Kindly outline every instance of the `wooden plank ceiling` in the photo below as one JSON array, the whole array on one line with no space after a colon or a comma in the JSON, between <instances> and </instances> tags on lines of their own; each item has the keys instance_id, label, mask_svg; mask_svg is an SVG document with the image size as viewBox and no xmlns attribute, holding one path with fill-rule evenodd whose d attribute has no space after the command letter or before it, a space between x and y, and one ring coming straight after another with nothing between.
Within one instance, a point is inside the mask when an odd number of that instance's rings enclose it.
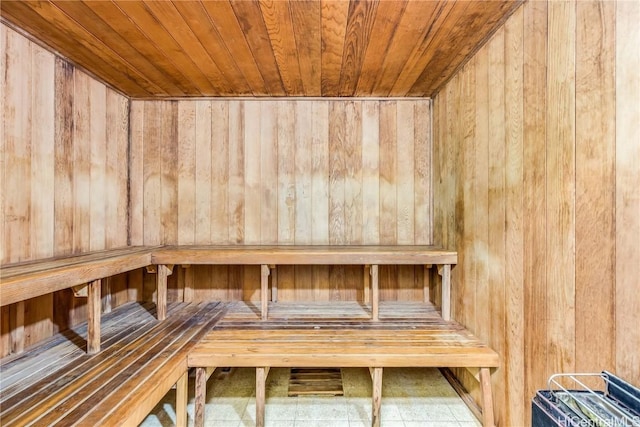
<instances>
[{"instance_id":1,"label":"wooden plank ceiling","mask_svg":"<svg viewBox=\"0 0 640 427\"><path fill-rule=\"evenodd\" d=\"M519 4L522 0L454 1L292 1L277 0L253 1L12 1L2 0L0 4L1 16L8 22L24 30L127 95L140 98L199 96L432 96L466 59Z\"/></svg>"}]
</instances>

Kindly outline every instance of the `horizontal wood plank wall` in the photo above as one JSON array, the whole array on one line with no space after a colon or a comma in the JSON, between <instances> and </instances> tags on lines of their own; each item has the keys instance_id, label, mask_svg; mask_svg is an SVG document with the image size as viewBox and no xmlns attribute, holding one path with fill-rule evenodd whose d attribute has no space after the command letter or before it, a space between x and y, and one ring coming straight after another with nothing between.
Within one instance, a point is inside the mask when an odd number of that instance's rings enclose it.
<instances>
[{"instance_id":1,"label":"horizontal wood plank wall","mask_svg":"<svg viewBox=\"0 0 640 427\"><path fill-rule=\"evenodd\" d=\"M2 153L0 167L2 218L0 226L0 262L9 263L32 260L127 245L128 125L129 100L5 26L0 24L2 59ZM85 309L86 299L73 297L70 291L40 297L24 302L24 345L29 345L49 336L54 332L86 318ZM105 281L105 310L126 301L126 278L113 278ZM12 347L10 330L16 319L16 307L2 307L0 357L8 354Z\"/></svg>"},{"instance_id":2,"label":"horizontal wood plank wall","mask_svg":"<svg viewBox=\"0 0 640 427\"><path fill-rule=\"evenodd\" d=\"M283 100L132 101L131 236L134 244L432 244L430 100ZM362 267L283 267L278 268L279 300L362 299ZM192 267L178 273L176 294L188 299L255 299L259 297L259 269L252 267ZM385 268L380 274L383 299L420 299L423 268Z\"/></svg>"},{"instance_id":3,"label":"horizontal wood plank wall","mask_svg":"<svg viewBox=\"0 0 640 427\"><path fill-rule=\"evenodd\" d=\"M640 275L640 168L640 119L639 32L640 3L621 1L551 2L535 1L524 4L492 38L440 92L434 100L434 148L435 242L459 251L460 264L453 271L453 315L500 353L503 365L493 376L498 424L504 426L530 424L530 399L552 373L610 370L640 384L640 332L637 327L637 314L640 310L638 282ZM470 389L475 384L458 373Z\"/></svg>"}]
</instances>

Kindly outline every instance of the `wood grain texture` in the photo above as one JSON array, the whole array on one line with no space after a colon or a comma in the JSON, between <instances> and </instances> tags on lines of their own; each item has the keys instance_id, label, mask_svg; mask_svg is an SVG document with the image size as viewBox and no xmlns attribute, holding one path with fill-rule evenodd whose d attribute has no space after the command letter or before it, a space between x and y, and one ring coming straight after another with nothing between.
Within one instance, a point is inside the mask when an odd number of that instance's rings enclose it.
<instances>
[{"instance_id":1,"label":"wood grain texture","mask_svg":"<svg viewBox=\"0 0 640 427\"><path fill-rule=\"evenodd\" d=\"M633 350L638 347L640 340L640 332L632 326L636 324L634 318L640 309L640 300L637 290L637 278L640 273L640 250L636 243L640 238L640 202L637 189L640 184L640 175L637 167L640 156L640 150L637 142L640 138L640 110L635 94L640 93L640 80L636 71L640 65L640 53L637 48L640 38L640 31L635 23L640 17L640 5L632 2L617 2L616 7L616 140L615 169L616 199L615 203L616 221L616 281L615 286L616 356L616 371L635 383L640 383L640 364L638 352Z\"/></svg>"},{"instance_id":2,"label":"wood grain texture","mask_svg":"<svg viewBox=\"0 0 640 427\"><path fill-rule=\"evenodd\" d=\"M68 255L84 250L113 248L126 245L128 240L127 217L128 167L128 100L52 53L29 41L23 36L3 24L0 28L3 53L2 162L0 173L3 187L1 236L2 264ZM69 318L73 324L86 318L80 311L76 316L70 294L41 296L25 304L25 334L28 346L50 336L56 326L54 318Z\"/></svg>"},{"instance_id":3,"label":"wood grain texture","mask_svg":"<svg viewBox=\"0 0 640 427\"><path fill-rule=\"evenodd\" d=\"M400 264L409 265L446 264L450 265L457 264L457 253L431 246L399 245L390 245L386 246L378 245L367 246L361 245L332 245L328 246L312 245L305 246L293 245L239 245L217 246L213 245L201 246L168 246L146 251L151 253L151 260L153 264L164 264L168 265L179 264L191 265L196 264L235 264L270 265L338 264L346 265L353 264L367 265L372 264L389 265Z\"/></svg>"},{"instance_id":4,"label":"wood grain texture","mask_svg":"<svg viewBox=\"0 0 640 427\"><path fill-rule=\"evenodd\" d=\"M546 269L545 259L546 255L546 179L545 175L546 159L546 105L547 101L546 80L547 46L546 42L547 26L547 2L529 2L524 8L524 59L525 63L523 95L524 109L524 219L524 310L527 314L524 318L525 329L530 332L525 337L524 361L535 360L546 351L547 333L547 317L529 315L529 313L546 312ZM526 363L524 374L525 389L524 406L528 416L530 407L528 398L545 382L550 374L546 368L545 363Z\"/></svg>"},{"instance_id":5,"label":"wood grain texture","mask_svg":"<svg viewBox=\"0 0 640 427\"><path fill-rule=\"evenodd\" d=\"M475 68L475 100L469 97L460 81L465 79L466 67L439 92L434 101L434 197L445 197L445 202L436 206L433 220L443 228L434 234L435 242L447 244L447 230L453 228L463 244L457 248L461 262L453 271L452 288L475 293L475 318L466 317L467 307L454 307L453 313L500 354L504 365L491 376L496 405L496 422L500 425L526 425L530 417L530 398L537 389L544 388L550 374L561 371L597 371L608 366L637 382L637 343L639 335L630 316L640 307L634 295L638 248L629 242L638 240L637 213L637 170L630 167L637 157L638 124L638 109L630 94L638 92L638 77L629 71L638 67L637 30L629 27L640 11L632 2L526 2L467 64ZM463 138L472 129L459 115L474 103L475 119L473 143ZM447 172L453 155L448 150L463 150L464 168ZM450 181L463 180L467 185L454 185L455 203L446 202ZM474 392L474 382L460 374L464 384ZM468 170L467 159L474 159L474 169ZM461 304L466 298L454 297L454 304Z\"/></svg>"},{"instance_id":6,"label":"wood grain texture","mask_svg":"<svg viewBox=\"0 0 640 427\"><path fill-rule=\"evenodd\" d=\"M594 345L600 350L596 352L576 352L576 370L585 371L600 366L608 370L615 370L615 226L615 73L615 3L595 2L576 3L576 190L575 196L576 210L575 226L576 252L576 283L598 283L598 286L576 286L576 349ZM590 30L594 22L601 23L600 31ZM602 331L594 337L593 330ZM598 268L592 268L597 263Z\"/></svg>"},{"instance_id":7,"label":"wood grain texture","mask_svg":"<svg viewBox=\"0 0 640 427\"><path fill-rule=\"evenodd\" d=\"M552 372L573 372L575 368L575 171L575 20L575 3L556 3L550 2L548 10L549 25L548 30L548 71L547 94L548 98L547 119L547 257L547 293L548 303L547 310L549 322L547 365Z\"/></svg>"},{"instance_id":8,"label":"wood grain texture","mask_svg":"<svg viewBox=\"0 0 640 427\"><path fill-rule=\"evenodd\" d=\"M132 101L132 117L143 122L132 124L132 180L143 169L147 179L131 191L131 207L144 206L143 244L168 243L166 221L177 227L177 239L202 245L217 244L271 245L276 244L432 244L430 164L430 108L428 100L283 100L225 100L177 101L175 107L166 109L167 102ZM325 266L309 267L279 268L279 300L329 298L330 267ZM204 273L203 267L196 267L198 298L242 298L242 284L249 285L256 271L241 271L242 279L219 267L213 275ZM394 270L384 284L383 298L412 299L419 296L414 268ZM347 298L347 294L361 292L362 274L348 268L337 273L335 298ZM164 150L170 140L160 123L174 123L178 164L174 168L157 150ZM256 299L256 283L247 288ZM399 281L404 291L392 291ZM165 184L173 187L171 191L164 190Z\"/></svg>"},{"instance_id":9,"label":"wood grain texture","mask_svg":"<svg viewBox=\"0 0 640 427\"><path fill-rule=\"evenodd\" d=\"M183 104L178 105L178 159L177 171L178 177L178 198L177 202L178 210L178 244L194 244L196 235L195 212L194 208L196 196L196 177L194 173L196 168L196 137L195 133L196 121L196 103Z\"/></svg>"},{"instance_id":10,"label":"wood grain texture","mask_svg":"<svg viewBox=\"0 0 640 427\"><path fill-rule=\"evenodd\" d=\"M518 0L502 0L489 2L401 1L267 0L238 2L226 0L212 2L198 0L145 3L141 1L75 2L53 0L42 2L4 2L0 8L3 18L22 28L114 87L134 97L219 96L431 96L443 85L470 55L522 1Z\"/></svg>"},{"instance_id":11,"label":"wood grain texture","mask_svg":"<svg viewBox=\"0 0 640 427\"><path fill-rule=\"evenodd\" d=\"M524 368L524 322L521 311L524 301L524 270L523 195L524 158L523 133L523 72L524 62L523 41L524 21L523 8L518 8L505 25L505 119L506 123L505 136L506 151L505 158L506 221L510 226L506 228L505 243L506 256L505 293L507 307L506 314L506 327L508 356L505 362L508 378L506 396L524 396L524 384L522 380ZM530 417L525 417L525 408L513 408L508 415L508 424L524 425Z\"/></svg>"},{"instance_id":12,"label":"wood grain texture","mask_svg":"<svg viewBox=\"0 0 640 427\"><path fill-rule=\"evenodd\" d=\"M12 265L3 265L0 271L2 279L2 298L1 302L3 306L75 286L84 284L94 280L104 278L150 265L150 250L138 247L127 247L129 248L100 251L69 257L62 257Z\"/></svg>"},{"instance_id":13,"label":"wood grain texture","mask_svg":"<svg viewBox=\"0 0 640 427\"><path fill-rule=\"evenodd\" d=\"M321 331L290 328L286 330L252 329L245 328L240 332L233 329L220 328L210 331L193 349L188 358L188 365L194 367L219 365L244 367L267 366L275 367L316 366L321 362L330 367L366 367L451 366L474 367L495 366L499 364L497 354L464 329L454 325L435 330L424 327L381 329L371 328L366 329L336 328Z\"/></svg>"}]
</instances>

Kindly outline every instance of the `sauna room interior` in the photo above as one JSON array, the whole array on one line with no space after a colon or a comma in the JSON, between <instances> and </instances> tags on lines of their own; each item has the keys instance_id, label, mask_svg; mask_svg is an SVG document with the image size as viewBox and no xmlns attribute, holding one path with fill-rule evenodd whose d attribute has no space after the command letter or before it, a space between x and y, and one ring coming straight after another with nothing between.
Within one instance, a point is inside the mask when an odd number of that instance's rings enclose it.
<instances>
[{"instance_id":1,"label":"sauna room interior","mask_svg":"<svg viewBox=\"0 0 640 427\"><path fill-rule=\"evenodd\" d=\"M355 334L334 355L346 369L351 344L365 346L397 327L399 351L420 360L406 366L429 367L457 392L479 424L503 426L532 426L531 400L554 373L610 371L638 387L640 374L640 2L633 0L352 1L332 0L286 1L1 1L1 94L0 165L0 425L138 425L161 400L176 394L176 424L200 423L213 410L183 403L216 382L214 357L233 342L299 327L304 334L327 328ZM110 392L96 376L79 385L52 383L41 412L24 413L47 373L29 374L56 348L69 347L67 374L80 366L85 375L97 375L98 362L119 373L130 352L150 353L151 334L138 332L146 327L170 346L140 363L148 381L127 374ZM373 394L361 425L433 425L385 420L385 380L401 361L385 353L386 361L360 362ZM432 363L428 342L412 345L411 328L428 332L432 323L470 341L471 353ZM302 338L293 336L275 364L240 354L255 388L256 414L252 425L264 425L264 384ZM79 424L48 417L73 409ZM482 361L462 362L476 350L484 352ZM248 352L268 352L257 337ZM467 352L466 344L452 343L447 351ZM103 419L88 412L106 406ZM219 328L218 343L204 348ZM131 349L116 355L119 344Z\"/></svg>"}]
</instances>

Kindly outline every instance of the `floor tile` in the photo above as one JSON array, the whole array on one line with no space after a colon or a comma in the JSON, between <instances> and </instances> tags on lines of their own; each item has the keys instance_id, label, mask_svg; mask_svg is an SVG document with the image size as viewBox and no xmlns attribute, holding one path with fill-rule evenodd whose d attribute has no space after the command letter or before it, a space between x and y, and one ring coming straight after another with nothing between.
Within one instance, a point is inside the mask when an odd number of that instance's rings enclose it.
<instances>
[{"instance_id":1,"label":"floor tile","mask_svg":"<svg viewBox=\"0 0 640 427\"><path fill-rule=\"evenodd\" d=\"M250 398L217 397L212 400L208 400L205 409L205 422L224 421L241 421Z\"/></svg>"},{"instance_id":2,"label":"floor tile","mask_svg":"<svg viewBox=\"0 0 640 427\"><path fill-rule=\"evenodd\" d=\"M455 417L446 405L430 404L423 402L418 399L411 398L405 404L399 405L398 409L400 410L403 420L408 421L456 421Z\"/></svg>"},{"instance_id":3,"label":"floor tile","mask_svg":"<svg viewBox=\"0 0 640 427\"><path fill-rule=\"evenodd\" d=\"M339 420L323 419L318 420L296 420L295 427L350 427L349 420Z\"/></svg>"},{"instance_id":4,"label":"floor tile","mask_svg":"<svg viewBox=\"0 0 640 427\"><path fill-rule=\"evenodd\" d=\"M460 427L459 423L455 421L405 421L405 427Z\"/></svg>"},{"instance_id":5,"label":"floor tile","mask_svg":"<svg viewBox=\"0 0 640 427\"><path fill-rule=\"evenodd\" d=\"M315 397L303 398L299 397L298 400L296 415L296 420L303 420L310 421L317 420L348 421L349 419L346 401L345 397L325 397L319 398Z\"/></svg>"},{"instance_id":6,"label":"floor tile","mask_svg":"<svg viewBox=\"0 0 640 427\"><path fill-rule=\"evenodd\" d=\"M382 420L381 425L381 427L404 427L407 425L402 421L386 421ZM366 426L366 427L370 427L370 424Z\"/></svg>"},{"instance_id":7,"label":"floor tile","mask_svg":"<svg viewBox=\"0 0 640 427\"><path fill-rule=\"evenodd\" d=\"M281 397L271 397L266 399L265 410L265 421L286 420L295 420L297 411L297 398ZM243 419L250 419L255 421L256 409L255 399L250 399L245 410L243 417Z\"/></svg>"},{"instance_id":8,"label":"floor tile","mask_svg":"<svg viewBox=\"0 0 640 427\"><path fill-rule=\"evenodd\" d=\"M462 422L476 422L477 420L473 414L465 404L461 401L453 404L447 405L457 421Z\"/></svg>"}]
</instances>

